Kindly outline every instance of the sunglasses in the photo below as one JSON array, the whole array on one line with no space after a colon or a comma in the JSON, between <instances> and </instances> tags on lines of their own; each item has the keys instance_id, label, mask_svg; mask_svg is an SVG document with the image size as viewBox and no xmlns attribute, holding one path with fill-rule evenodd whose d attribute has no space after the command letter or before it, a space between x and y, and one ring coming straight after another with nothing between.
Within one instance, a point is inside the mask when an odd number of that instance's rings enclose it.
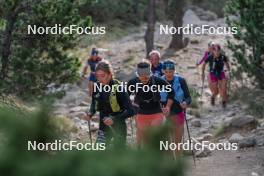
<instances>
[{"instance_id":1,"label":"sunglasses","mask_svg":"<svg viewBox=\"0 0 264 176\"><path fill-rule=\"evenodd\" d=\"M136 76L138 77L143 76L147 76L149 77L153 74L149 74L143 73L145 74L140 74L137 72L135 72Z\"/></svg>"}]
</instances>

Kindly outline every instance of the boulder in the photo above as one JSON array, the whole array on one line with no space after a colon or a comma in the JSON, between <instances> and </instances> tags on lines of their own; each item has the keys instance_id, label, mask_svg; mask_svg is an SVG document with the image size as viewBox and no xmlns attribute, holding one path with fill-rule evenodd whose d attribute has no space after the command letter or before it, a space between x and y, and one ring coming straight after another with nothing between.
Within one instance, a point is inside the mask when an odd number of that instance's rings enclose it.
<instances>
[{"instance_id":1,"label":"boulder","mask_svg":"<svg viewBox=\"0 0 264 176\"><path fill-rule=\"evenodd\" d=\"M218 17L217 14L214 13L214 12L206 10L202 8L195 6L191 6L191 8L198 17L200 19L206 21L212 21L217 20Z\"/></svg>"},{"instance_id":2,"label":"boulder","mask_svg":"<svg viewBox=\"0 0 264 176\"><path fill-rule=\"evenodd\" d=\"M232 117L236 115L236 112L232 111L230 112L228 112L226 116L228 117Z\"/></svg>"},{"instance_id":3,"label":"boulder","mask_svg":"<svg viewBox=\"0 0 264 176\"><path fill-rule=\"evenodd\" d=\"M229 139L230 143L237 143L243 139L245 138L240 134L238 133L233 133Z\"/></svg>"},{"instance_id":4,"label":"boulder","mask_svg":"<svg viewBox=\"0 0 264 176\"><path fill-rule=\"evenodd\" d=\"M240 148L253 147L257 144L256 141L255 137L247 137L238 142L239 149Z\"/></svg>"},{"instance_id":5,"label":"boulder","mask_svg":"<svg viewBox=\"0 0 264 176\"><path fill-rule=\"evenodd\" d=\"M249 125L256 125L256 119L254 117L247 115L245 116L241 116L235 117L232 119L231 120L229 124L230 127L242 128Z\"/></svg>"}]
</instances>

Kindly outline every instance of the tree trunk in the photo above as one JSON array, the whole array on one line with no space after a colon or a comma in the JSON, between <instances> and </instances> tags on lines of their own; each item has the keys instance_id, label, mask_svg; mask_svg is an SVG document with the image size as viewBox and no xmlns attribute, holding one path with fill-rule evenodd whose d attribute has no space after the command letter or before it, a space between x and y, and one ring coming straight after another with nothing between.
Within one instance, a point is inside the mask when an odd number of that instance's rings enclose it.
<instances>
[{"instance_id":1,"label":"tree trunk","mask_svg":"<svg viewBox=\"0 0 264 176\"><path fill-rule=\"evenodd\" d=\"M149 52L151 52L151 51L154 47L154 38L155 24L156 20L155 9L155 0L150 0L148 1L147 18L147 29L145 34L146 50L146 56L148 57Z\"/></svg>"},{"instance_id":2,"label":"tree trunk","mask_svg":"<svg viewBox=\"0 0 264 176\"><path fill-rule=\"evenodd\" d=\"M134 12L136 16L138 16L138 12L140 11L138 11L139 5L139 0L134 0L133 9Z\"/></svg>"},{"instance_id":3,"label":"tree trunk","mask_svg":"<svg viewBox=\"0 0 264 176\"><path fill-rule=\"evenodd\" d=\"M169 9L168 5L169 7L169 0L163 0L164 6L165 14L168 14Z\"/></svg>"},{"instance_id":4,"label":"tree trunk","mask_svg":"<svg viewBox=\"0 0 264 176\"><path fill-rule=\"evenodd\" d=\"M183 25L184 7L184 0L180 0L175 3L175 4L173 16L173 26L177 28L177 27L181 27ZM185 47L186 45L183 40L183 35L181 31L179 35L177 31L177 33L172 35L172 39L170 44L169 47L170 49L179 50Z\"/></svg>"},{"instance_id":5,"label":"tree trunk","mask_svg":"<svg viewBox=\"0 0 264 176\"><path fill-rule=\"evenodd\" d=\"M3 40L1 54L1 65L2 63L1 69L0 76L2 80L5 80L6 76L7 78L9 64L10 60L11 51L11 47L12 33L14 29L14 24L16 20L16 15L12 15L7 18L7 23L5 31L3 33Z\"/></svg>"}]
</instances>

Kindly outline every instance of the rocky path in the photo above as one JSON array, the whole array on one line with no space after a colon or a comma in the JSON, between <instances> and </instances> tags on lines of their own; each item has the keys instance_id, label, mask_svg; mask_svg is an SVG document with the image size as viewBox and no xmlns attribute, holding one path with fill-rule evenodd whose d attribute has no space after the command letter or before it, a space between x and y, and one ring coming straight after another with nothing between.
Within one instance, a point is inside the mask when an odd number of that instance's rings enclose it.
<instances>
[{"instance_id":1,"label":"rocky path","mask_svg":"<svg viewBox=\"0 0 264 176\"><path fill-rule=\"evenodd\" d=\"M247 114L245 105L240 102L231 102L226 109L222 109L219 101L214 108L209 104L210 94L207 84L205 84L205 89L202 97L197 102L197 106L190 109L187 113L187 117L192 137L200 140L209 140L213 142L240 142L243 148L236 151L202 151L196 152L197 158L197 167L194 168L191 157L188 158L191 167L187 171L187 175L200 176L219 176L226 175L253 176L264 175L264 122L260 121L261 125L254 130L243 130L247 127L255 123L255 118ZM117 41L100 43L99 47L107 48L109 51L106 55L114 67L117 77L125 82L134 75L135 64L145 56L144 32L145 28L141 26L140 32L129 35ZM166 58L173 59L177 64L177 69L178 73L184 76L191 87L200 93L201 85L199 71L195 66L196 61L202 57L203 52L206 48L208 42L212 40L220 44L226 51L227 55L231 55L225 47L226 43L225 39L229 37L204 35L204 37L194 35L190 36L185 36L190 38L190 44L184 49L175 53L167 54ZM57 110L55 115L65 118L70 118L77 128L77 133L72 133L72 139L84 140L88 140L88 129L87 122L80 119L84 112L89 106L90 99L87 95L87 83L83 82L81 86L71 85L67 87L66 96L62 99L57 101L54 106ZM208 22L200 20L193 12L188 10L184 18L184 23L194 24L199 25L203 24L218 25L225 25L222 19ZM157 29L155 35L155 45L163 55L170 39L170 35L159 35L159 24L157 24ZM227 125L228 133L215 138L215 133L223 124ZM98 118L94 118L92 122L92 129L95 138L95 132L98 128ZM133 133L135 136L135 131L131 131L130 121L128 121L128 139L131 143ZM187 139L187 132L185 132L185 139Z\"/></svg>"}]
</instances>

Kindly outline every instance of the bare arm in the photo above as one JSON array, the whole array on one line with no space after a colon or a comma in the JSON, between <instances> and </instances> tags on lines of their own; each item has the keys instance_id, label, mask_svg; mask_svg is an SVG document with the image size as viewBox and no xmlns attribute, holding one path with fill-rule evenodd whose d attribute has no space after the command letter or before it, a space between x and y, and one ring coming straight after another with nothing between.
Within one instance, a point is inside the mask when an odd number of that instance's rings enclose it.
<instances>
[{"instance_id":1,"label":"bare arm","mask_svg":"<svg viewBox=\"0 0 264 176\"><path fill-rule=\"evenodd\" d=\"M167 107L170 109L173 103L173 99L168 99L166 106Z\"/></svg>"},{"instance_id":2,"label":"bare arm","mask_svg":"<svg viewBox=\"0 0 264 176\"><path fill-rule=\"evenodd\" d=\"M86 75L89 63L89 58L87 58L85 65L82 71L82 76L85 76Z\"/></svg>"},{"instance_id":3,"label":"bare arm","mask_svg":"<svg viewBox=\"0 0 264 176\"><path fill-rule=\"evenodd\" d=\"M87 65L83 68L82 75L83 77L87 72L87 67L88 69Z\"/></svg>"},{"instance_id":4,"label":"bare arm","mask_svg":"<svg viewBox=\"0 0 264 176\"><path fill-rule=\"evenodd\" d=\"M205 61L208 57L209 53L208 55L208 51L207 50L204 54L204 56L195 64L198 66L205 62Z\"/></svg>"}]
</instances>

